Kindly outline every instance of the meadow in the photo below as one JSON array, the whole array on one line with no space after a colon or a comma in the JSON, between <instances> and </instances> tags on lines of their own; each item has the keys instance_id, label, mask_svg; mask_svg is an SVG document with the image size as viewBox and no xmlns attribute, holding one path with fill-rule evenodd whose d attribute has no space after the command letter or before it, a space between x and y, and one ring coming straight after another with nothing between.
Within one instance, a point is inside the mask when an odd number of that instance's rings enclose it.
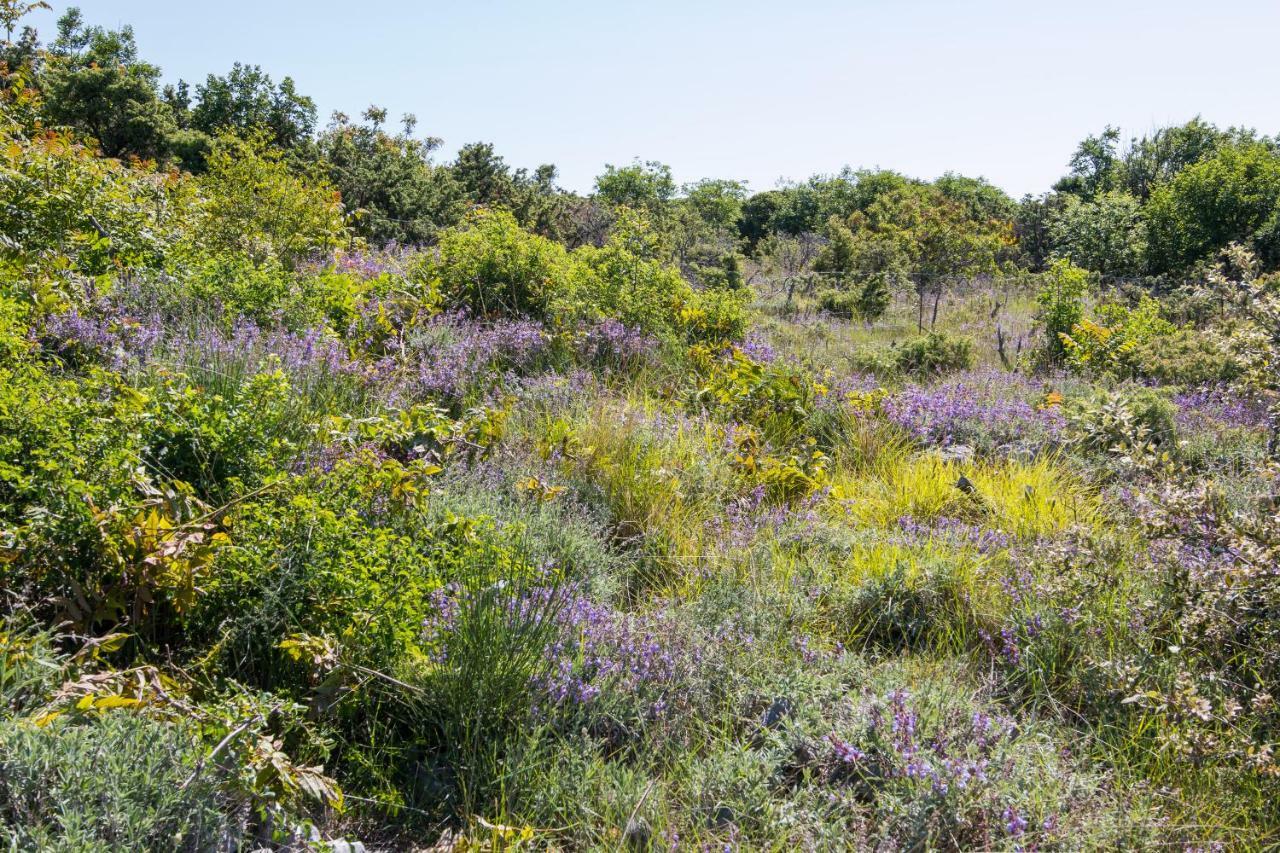
<instances>
[{"instance_id":1,"label":"meadow","mask_svg":"<svg viewBox=\"0 0 1280 853\"><path fill-rule=\"evenodd\" d=\"M588 200L510 175L503 200L480 197L462 165L430 167L405 137L342 125L314 161L259 132L214 131L198 163L110 155L51 107L68 67L48 58L48 82L10 74L0 138L0 840L12 850L433 849L1268 849L1279 843L1280 513L1276 388L1280 293L1263 238L1225 243L1172 273L1115 276L1062 248L1035 255L1034 232L1012 227L1044 200L1015 205L983 181L914 182L891 173L847 173L788 191L828 206L788 231L786 199L748 202L714 182L667 194L654 163L608 170ZM321 165L395 149L427 170L418 177L471 188L418 235L373 197L360 207ZM837 191L861 195L846 218L825 215ZM751 211L773 206L765 233L752 232Z\"/></svg>"}]
</instances>

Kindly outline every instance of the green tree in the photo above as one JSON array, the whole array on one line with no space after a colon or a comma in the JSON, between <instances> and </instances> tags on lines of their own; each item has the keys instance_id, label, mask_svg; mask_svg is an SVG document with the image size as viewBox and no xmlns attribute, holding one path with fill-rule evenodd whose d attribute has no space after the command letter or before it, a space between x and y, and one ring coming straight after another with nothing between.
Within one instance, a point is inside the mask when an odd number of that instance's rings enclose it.
<instances>
[{"instance_id":1,"label":"green tree","mask_svg":"<svg viewBox=\"0 0 1280 853\"><path fill-rule=\"evenodd\" d=\"M745 242L748 251L754 253L765 238L778 231L775 218L783 203L785 192L780 190L769 190L752 195L743 202L739 222L739 234Z\"/></svg>"},{"instance_id":2,"label":"green tree","mask_svg":"<svg viewBox=\"0 0 1280 853\"><path fill-rule=\"evenodd\" d=\"M1069 161L1069 173L1055 185L1054 189L1059 192L1077 195L1083 198L1090 199L1102 192L1115 188L1120 176L1121 159L1118 150L1120 135L1119 129L1108 125L1100 135L1087 137L1079 145Z\"/></svg>"},{"instance_id":3,"label":"green tree","mask_svg":"<svg viewBox=\"0 0 1280 853\"><path fill-rule=\"evenodd\" d=\"M1183 169L1170 181L1156 188L1148 205L1150 267L1156 272L1172 272L1205 261L1234 241L1256 250L1268 269L1280 263L1280 212L1280 151L1260 141L1221 145L1211 156Z\"/></svg>"},{"instance_id":4,"label":"green tree","mask_svg":"<svg viewBox=\"0 0 1280 853\"><path fill-rule=\"evenodd\" d=\"M94 138L106 156L119 157L161 158L167 153L167 140L178 129L171 107L160 99L158 90L159 68L139 59L133 29L127 26L113 31L85 24L79 9L72 7L58 20L58 37L52 44L41 77L48 115L53 122L71 127Z\"/></svg>"},{"instance_id":5,"label":"green tree","mask_svg":"<svg viewBox=\"0 0 1280 853\"><path fill-rule=\"evenodd\" d=\"M283 151L271 146L264 130L243 138L227 130L216 138L208 159L208 171L198 179L205 211L198 228L192 229L197 247L213 255L221 252L247 255L257 266L276 261L290 269L310 255L331 250L346 241L347 233L342 205L337 192L327 181L317 165L300 174L285 161Z\"/></svg>"},{"instance_id":6,"label":"green tree","mask_svg":"<svg viewBox=\"0 0 1280 853\"><path fill-rule=\"evenodd\" d=\"M696 216L714 230L726 233L737 230L747 193L746 184L740 181L721 179L705 179L694 183L684 185L683 190L685 204Z\"/></svg>"},{"instance_id":7,"label":"green tree","mask_svg":"<svg viewBox=\"0 0 1280 853\"><path fill-rule=\"evenodd\" d=\"M1153 134L1134 141L1123 157L1122 168L1122 179L1129 192L1145 203L1157 186L1170 180L1185 168L1213 154L1219 146L1231 140L1233 132L1221 130L1197 116L1186 124L1158 129Z\"/></svg>"},{"instance_id":8,"label":"green tree","mask_svg":"<svg viewBox=\"0 0 1280 853\"><path fill-rule=\"evenodd\" d=\"M1063 204L1048 216L1048 235L1055 255L1068 259L1076 265L1107 276L1132 276L1142 272L1147 246L1146 227L1140 202L1124 191L1109 191L1098 195L1090 202L1073 195L1064 196Z\"/></svg>"},{"instance_id":9,"label":"green tree","mask_svg":"<svg viewBox=\"0 0 1280 853\"><path fill-rule=\"evenodd\" d=\"M0 24L5 30L5 39L6 43L12 43L14 30L20 20L32 12L38 10L48 10L52 7L44 0L38 0L34 2L22 2L22 0L0 0Z\"/></svg>"},{"instance_id":10,"label":"green tree","mask_svg":"<svg viewBox=\"0 0 1280 853\"><path fill-rule=\"evenodd\" d=\"M629 165L620 167L610 164L606 165L604 173L596 178L595 189L597 197L614 207L623 206L645 211L657 224L665 221L669 204L676 194L676 187L670 167L657 161L636 161Z\"/></svg>"},{"instance_id":11,"label":"green tree","mask_svg":"<svg viewBox=\"0 0 1280 853\"><path fill-rule=\"evenodd\" d=\"M14 31L18 24L25 16L38 9L50 10L49 4L43 0L36 2L21 2L21 0L0 0L0 24L5 28L5 38L0 44L0 81L1 83L10 74L20 69L33 67L37 64L39 47L38 35L34 28L28 26L24 27L17 41L14 40Z\"/></svg>"},{"instance_id":12,"label":"green tree","mask_svg":"<svg viewBox=\"0 0 1280 853\"><path fill-rule=\"evenodd\" d=\"M471 143L462 147L451 167L452 176L465 198L475 204L493 207L498 206L510 207L515 195L515 187L510 168L501 156L496 155L492 143Z\"/></svg>"},{"instance_id":13,"label":"green tree","mask_svg":"<svg viewBox=\"0 0 1280 853\"><path fill-rule=\"evenodd\" d=\"M994 273L1011 253L1013 242L1010 222L973 219L965 205L947 198L936 187L912 185L880 196L868 209L862 222L876 236L884 271L889 263L900 264L910 271L918 296L918 328L924 329L925 298L931 293L934 297L931 324L935 323L946 280Z\"/></svg>"},{"instance_id":14,"label":"green tree","mask_svg":"<svg viewBox=\"0 0 1280 853\"><path fill-rule=\"evenodd\" d=\"M815 260L813 268L816 272L829 274L842 281L855 271L857 258L857 247L853 234L845 223L838 216L832 216L828 222L826 232L827 241Z\"/></svg>"},{"instance_id":15,"label":"green tree","mask_svg":"<svg viewBox=\"0 0 1280 853\"><path fill-rule=\"evenodd\" d=\"M309 156L322 164L331 183L338 189L346 209L354 215L354 230L373 243L419 244L430 240L441 229L459 223L464 212L460 190L448 168L431 163L431 153L441 145L438 138L417 139L412 135L417 121L406 115L401 133L393 134L383 130L386 111L372 106L364 114L364 123L354 125L346 115L335 114L333 122L309 148Z\"/></svg>"},{"instance_id":16,"label":"green tree","mask_svg":"<svg viewBox=\"0 0 1280 853\"><path fill-rule=\"evenodd\" d=\"M1006 193L983 178L973 178L949 172L934 181L934 186L941 192L942 196L965 207L970 218L977 220L1012 220L1017 212L1017 205Z\"/></svg>"},{"instance_id":17,"label":"green tree","mask_svg":"<svg viewBox=\"0 0 1280 853\"><path fill-rule=\"evenodd\" d=\"M316 126L316 107L311 98L298 93L293 78L285 77L278 86L259 66L235 63L229 73L224 76L209 75L204 83L197 87L188 122L193 129L212 135L227 128L244 132L257 129L269 130L271 143L282 148L290 148L309 138Z\"/></svg>"}]
</instances>

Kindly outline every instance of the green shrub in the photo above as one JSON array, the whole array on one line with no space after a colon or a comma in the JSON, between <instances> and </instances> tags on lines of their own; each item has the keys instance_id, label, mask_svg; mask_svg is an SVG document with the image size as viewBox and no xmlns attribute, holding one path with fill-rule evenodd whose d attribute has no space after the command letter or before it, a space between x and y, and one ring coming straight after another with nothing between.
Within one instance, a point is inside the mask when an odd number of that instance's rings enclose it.
<instances>
[{"instance_id":1,"label":"green shrub","mask_svg":"<svg viewBox=\"0 0 1280 853\"><path fill-rule=\"evenodd\" d=\"M899 348L895 357L896 366L901 372L921 376L931 375L939 376L970 368L973 363L973 347L970 339L953 337L945 333L931 332L926 335L908 342Z\"/></svg>"},{"instance_id":2,"label":"green shrub","mask_svg":"<svg viewBox=\"0 0 1280 853\"><path fill-rule=\"evenodd\" d=\"M248 257L256 265L276 263L291 271L307 258L332 251L346 242L349 236L339 195L323 176L318 164L306 167L300 175L295 164L286 161L283 151L271 147L261 131L242 138L229 131L218 136L207 158L208 170L197 179L202 200L199 226L189 231L190 250L197 255L216 256L226 253Z\"/></svg>"},{"instance_id":3,"label":"green shrub","mask_svg":"<svg viewBox=\"0 0 1280 853\"><path fill-rule=\"evenodd\" d=\"M693 343L708 343L715 344L742 340L748 325L747 300L743 291L712 291L691 292L679 315L679 320L683 327L687 340Z\"/></svg>"},{"instance_id":4,"label":"green shrub","mask_svg":"<svg viewBox=\"0 0 1280 853\"><path fill-rule=\"evenodd\" d=\"M846 319L857 318L867 322L872 322L880 318L888 308L891 301L891 296L885 274L876 274L865 279L857 289L829 289L820 293L818 297L819 308L830 315Z\"/></svg>"},{"instance_id":5,"label":"green shrub","mask_svg":"<svg viewBox=\"0 0 1280 853\"><path fill-rule=\"evenodd\" d=\"M1061 335L1070 334L1084 317L1084 299L1089 289L1089 272L1072 265L1068 260L1060 259L1054 261L1042 277L1042 285L1037 297L1040 310L1040 320L1045 332L1044 351L1051 362L1060 362L1066 354Z\"/></svg>"},{"instance_id":6,"label":"green shrub","mask_svg":"<svg viewBox=\"0 0 1280 853\"><path fill-rule=\"evenodd\" d=\"M137 714L118 711L79 721L57 721L42 729L23 719L0 720L0 842L15 850L202 850L216 848L240 834L214 782L214 773L196 774L196 768L206 755L199 738L182 726L157 722Z\"/></svg>"},{"instance_id":7,"label":"green shrub","mask_svg":"<svg viewBox=\"0 0 1280 853\"><path fill-rule=\"evenodd\" d=\"M622 208L618 220L604 247L584 246L574 252L572 278L559 300L559 315L566 322L578 323L611 317L650 334L669 334L677 330L685 303L696 303L689 311L703 310L702 299L697 297L677 269L660 258L654 233L644 216ZM737 304L744 298L738 293L724 291L710 291L705 296L711 317L717 306Z\"/></svg>"},{"instance_id":8,"label":"green shrub","mask_svg":"<svg viewBox=\"0 0 1280 853\"><path fill-rule=\"evenodd\" d=\"M1133 367L1128 357L1134 349L1151 341L1169 336L1176 332L1178 328L1162 317L1159 303L1148 294L1142 294L1137 306L1132 308L1116 303L1103 304L1098 310L1098 321L1083 319L1074 326L1069 333L1059 334L1065 360L1074 369L1122 376Z\"/></svg>"},{"instance_id":9,"label":"green shrub","mask_svg":"<svg viewBox=\"0 0 1280 853\"><path fill-rule=\"evenodd\" d=\"M818 297L818 305L821 310L832 316L844 319L851 319L859 315L857 294L853 292L844 290L829 289L821 292Z\"/></svg>"},{"instance_id":10,"label":"green shrub","mask_svg":"<svg viewBox=\"0 0 1280 853\"><path fill-rule=\"evenodd\" d=\"M1140 455L1150 449L1173 446L1176 435L1176 406L1164 395L1153 389L1135 386L1111 391L1100 389L1087 398L1068 401L1064 408L1071 436L1078 446L1091 451Z\"/></svg>"},{"instance_id":11,"label":"green shrub","mask_svg":"<svg viewBox=\"0 0 1280 853\"><path fill-rule=\"evenodd\" d=\"M1201 330L1187 328L1177 330L1167 335L1156 336L1137 344L1122 356L1125 374L1137 378L1154 379L1162 384L1196 386L1231 382L1239 376L1239 365L1217 343L1214 339Z\"/></svg>"},{"instance_id":12,"label":"green shrub","mask_svg":"<svg viewBox=\"0 0 1280 853\"><path fill-rule=\"evenodd\" d=\"M241 383L228 383L222 392L189 382L184 376L167 377L157 388L147 411L146 456L149 463L169 477L192 485L206 499L220 502L242 490L257 487L275 471L290 464L308 436L308 421L298 410L288 379L282 371L269 369L244 378Z\"/></svg>"},{"instance_id":13,"label":"green shrub","mask_svg":"<svg viewBox=\"0 0 1280 853\"><path fill-rule=\"evenodd\" d=\"M569 256L562 245L523 230L512 214L502 210L476 210L461 226L444 231L440 234L437 259L427 261L423 272L435 280L447 304L466 309L482 317L526 315L541 319L550 317L554 302L574 297L563 289L569 286Z\"/></svg>"}]
</instances>

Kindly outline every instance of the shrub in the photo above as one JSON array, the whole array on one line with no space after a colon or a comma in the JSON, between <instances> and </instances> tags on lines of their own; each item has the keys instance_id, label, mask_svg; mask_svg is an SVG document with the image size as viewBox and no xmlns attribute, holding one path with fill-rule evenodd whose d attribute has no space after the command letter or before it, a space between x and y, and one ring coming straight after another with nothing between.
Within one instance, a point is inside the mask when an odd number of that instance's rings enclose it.
<instances>
[{"instance_id":1,"label":"shrub","mask_svg":"<svg viewBox=\"0 0 1280 853\"><path fill-rule=\"evenodd\" d=\"M818 304L820 309L830 315L844 319L851 319L859 314L857 294L850 291L831 289L821 291L818 297Z\"/></svg>"},{"instance_id":2,"label":"shrub","mask_svg":"<svg viewBox=\"0 0 1280 853\"><path fill-rule=\"evenodd\" d=\"M605 245L601 247L585 246L575 251L572 279L564 289L559 309L565 322L596 321L611 317L649 334L670 334L691 323L682 308L700 317L714 320L718 307L742 303L743 296L731 291L712 291L698 298L677 269L660 260L655 235L643 215L623 209Z\"/></svg>"},{"instance_id":3,"label":"shrub","mask_svg":"<svg viewBox=\"0 0 1280 853\"><path fill-rule=\"evenodd\" d=\"M208 171L197 180L203 200L200 225L189 233L197 253L241 253L258 265L274 260L291 270L308 257L329 252L343 244L348 238L340 197L320 173L318 165L299 176L280 150L271 147L261 131L244 139L227 130L217 138L207 159Z\"/></svg>"},{"instance_id":4,"label":"shrub","mask_svg":"<svg viewBox=\"0 0 1280 853\"><path fill-rule=\"evenodd\" d=\"M1176 433L1176 406L1165 396L1156 390L1142 387L1128 387L1113 391L1101 390L1086 398L1068 401L1064 408L1069 434L1077 445L1089 451L1122 454L1137 459L1157 448L1172 446Z\"/></svg>"},{"instance_id":5,"label":"shrub","mask_svg":"<svg viewBox=\"0 0 1280 853\"><path fill-rule=\"evenodd\" d=\"M920 376L932 375L939 376L970 368L973 363L972 342L966 338L959 338L938 332L931 332L926 335L908 342L898 349L895 358L897 368L902 372Z\"/></svg>"},{"instance_id":6,"label":"shrub","mask_svg":"<svg viewBox=\"0 0 1280 853\"><path fill-rule=\"evenodd\" d=\"M0 840L14 849L70 850L93 849L210 849L239 834L226 802L213 783L214 774L194 772L206 753L198 737L182 726L153 721L134 713L115 711L79 722L59 721L41 729L25 721L0 719Z\"/></svg>"},{"instance_id":7,"label":"shrub","mask_svg":"<svg viewBox=\"0 0 1280 853\"><path fill-rule=\"evenodd\" d=\"M888 286L887 277L883 274L875 274L865 279L860 286L854 289L829 289L820 293L818 297L819 308L830 315L846 319L858 318L867 322L873 322L882 316L891 303L891 293Z\"/></svg>"},{"instance_id":8,"label":"shrub","mask_svg":"<svg viewBox=\"0 0 1280 853\"><path fill-rule=\"evenodd\" d=\"M1134 366L1130 357L1135 349L1154 340L1162 339L1176 332L1176 327L1161 316L1159 303L1148 294L1143 294L1135 309L1113 303L1099 308L1099 322L1083 319L1072 327L1071 332L1059 334L1065 360L1074 369L1122 375L1131 373Z\"/></svg>"},{"instance_id":9,"label":"shrub","mask_svg":"<svg viewBox=\"0 0 1280 853\"><path fill-rule=\"evenodd\" d=\"M512 215L504 210L481 210L472 213L463 224L440 233L437 258L426 258L421 274L435 280L447 304L484 317L525 315L540 319L550 318L558 301L575 299L576 294L564 290L574 284L569 275L569 257L563 245L523 230Z\"/></svg>"},{"instance_id":10,"label":"shrub","mask_svg":"<svg viewBox=\"0 0 1280 853\"><path fill-rule=\"evenodd\" d=\"M1155 336L1136 344L1121 356L1124 375L1155 380L1162 384L1196 386L1227 383L1237 379L1241 371L1238 363L1209 336L1199 330L1187 328L1175 330L1170 334Z\"/></svg>"},{"instance_id":11,"label":"shrub","mask_svg":"<svg viewBox=\"0 0 1280 853\"><path fill-rule=\"evenodd\" d=\"M746 310L747 300L741 291L698 291L690 294L679 314L679 320L689 341L695 343L703 342L715 344L741 340L746 331L748 319Z\"/></svg>"},{"instance_id":12,"label":"shrub","mask_svg":"<svg viewBox=\"0 0 1280 853\"><path fill-rule=\"evenodd\" d=\"M1068 260L1059 259L1054 261L1043 275L1041 288L1037 296L1037 301L1040 307L1040 320L1045 332L1044 350L1050 361L1061 362L1066 353L1062 339L1063 334L1070 334L1083 318L1084 307L1083 302L1089 288L1089 272L1072 265Z\"/></svg>"}]
</instances>

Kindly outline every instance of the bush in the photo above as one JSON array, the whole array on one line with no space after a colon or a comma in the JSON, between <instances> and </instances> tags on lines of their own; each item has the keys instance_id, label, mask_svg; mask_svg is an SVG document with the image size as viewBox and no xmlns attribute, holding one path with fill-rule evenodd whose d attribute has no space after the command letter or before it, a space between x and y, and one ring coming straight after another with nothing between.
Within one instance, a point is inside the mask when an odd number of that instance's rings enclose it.
<instances>
[{"instance_id":1,"label":"bush","mask_svg":"<svg viewBox=\"0 0 1280 853\"><path fill-rule=\"evenodd\" d=\"M693 343L709 343L713 344L738 341L745 335L748 322L746 297L742 291L699 291L691 293L679 314L679 321L683 327L687 340Z\"/></svg>"},{"instance_id":2,"label":"bush","mask_svg":"<svg viewBox=\"0 0 1280 853\"><path fill-rule=\"evenodd\" d=\"M865 279L859 288L849 290L829 289L819 293L818 302L821 310L833 316L848 319L857 318L867 322L872 322L880 318L888 308L891 298L886 276L881 273Z\"/></svg>"},{"instance_id":3,"label":"bush","mask_svg":"<svg viewBox=\"0 0 1280 853\"><path fill-rule=\"evenodd\" d=\"M540 319L550 318L554 304L574 296L563 289L569 285L569 256L562 245L523 230L511 213L501 210L477 210L460 226L445 231L440 235L437 258L427 261L423 273L436 281L447 304L485 317L525 315Z\"/></svg>"},{"instance_id":4,"label":"bush","mask_svg":"<svg viewBox=\"0 0 1280 853\"><path fill-rule=\"evenodd\" d=\"M1082 400L1069 401L1064 407L1070 434L1077 445L1089 451L1119 453L1138 457L1155 448L1172 446L1176 435L1176 406L1165 396L1156 390L1142 387L1127 387L1113 391L1101 390Z\"/></svg>"},{"instance_id":5,"label":"bush","mask_svg":"<svg viewBox=\"0 0 1280 853\"><path fill-rule=\"evenodd\" d=\"M245 255L258 265L274 260L290 270L310 256L326 253L346 243L348 236L344 214L338 194L314 166L300 177L279 149L271 148L262 132L243 139L228 131L217 138L208 157L208 171L197 180L204 203L199 227L192 230L190 236L197 253L219 254L226 252Z\"/></svg>"},{"instance_id":6,"label":"bush","mask_svg":"<svg viewBox=\"0 0 1280 853\"><path fill-rule=\"evenodd\" d=\"M1060 259L1053 262L1044 274L1041 289L1037 296L1037 301L1040 307L1040 320L1045 332L1044 351L1051 362L1059 362L1067 355L1061 336L1070 334L1083 318L1084 310L1083 300L1089 290L1089 275L1087 271L1074 266L1068 261Z\"/></svg>"},{"instance_id":7,"label":"bush","mask_svg":"<svg viewBox=\"0 0 1280 853\"><path fill-rule=\"evenodd\" d=\"M842 290L829 289L821 292L818 297L818 305L821 310L835 317L846 319L851 319L858 315L858 297L854 292Z\"/></svg>"},{"instance_id":8,"label":"bush","mask_svg":"<svg viewBox=\"0 0 1280 853\"><path fill-rule=\"evenodd\" d=\"M1176 327L1162 317L1159 303L1148 294L1143 294L1135 308L1113 303L1099 307L1097 322L1085 319L1074 325L1069 333L1063 333L1059 336L1066 362L1074 369L1121 375L1130 373L1134 366L1128 357L1134 349L1153 340L1164 338L1177 331Z\"/></svg>"},{"instance_id":9,"label":"bush","mask_svg":"<svg viewBox=\"0 0 1280 853\"><path fill-rule=\"evenodd\" d=\"M1167 385L1203 386L1230 382L1239 377L1239 365L1209 336L1199 330L1186 328L1140 342L1122 356L1125 374L1137 378L1152 379Z\"/></svg>"},{"instance_id":10,"label":"bush","mask_svg":"<svg viewBox=\"0 0 1280 853\"><path fill-rule=\"evenodd\" d=\"M21 720L0 721L0 843L13 849L70 850L205 850L219 847L239 834L213 781L215 774L194 772L206 753L198 738L181 726L161 723L127 711L115 711L82 721L57 721L43 729Z\"/></svg>"},{"instance_id":11,"label":"bush","mask_svg":"<svg viewBox=\"0 0 1280 853\"><path fill-rule=\"evenodd\" d=\"M901 372L921 376L929 375L940 376L970 368L973 363L972 342L966 338L957 338L940 332L932 332L905 344L897 351L895 359L896 365Z\"/></svg>"}]
</instances>

